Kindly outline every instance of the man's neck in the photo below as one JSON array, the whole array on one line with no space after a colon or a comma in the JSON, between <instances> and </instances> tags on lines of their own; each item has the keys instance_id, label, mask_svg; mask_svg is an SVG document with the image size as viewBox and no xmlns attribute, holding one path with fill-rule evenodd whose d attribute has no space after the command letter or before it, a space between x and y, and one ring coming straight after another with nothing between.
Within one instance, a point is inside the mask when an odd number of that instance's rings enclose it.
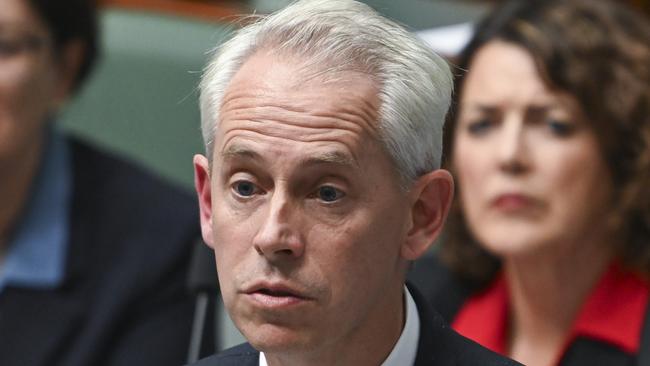
<instances>
[{"instance_id":1,"label":"man's neck","mask_svg":"<svg viewBox=\"0 0 650 366\"><path fill-rule=\"evenodd\" d=\"M343 338L326 345L319 350L310 350L305 352L265 354L268 366L300 366L304 365L317 366L333 365L342 366L379 366L389 355L399 339L405 324L405 308L403 294L403 286L398 290L386 294L384 306L377 306L355 330L355 334L350 334Z\"/></svg>"}]
</instances>

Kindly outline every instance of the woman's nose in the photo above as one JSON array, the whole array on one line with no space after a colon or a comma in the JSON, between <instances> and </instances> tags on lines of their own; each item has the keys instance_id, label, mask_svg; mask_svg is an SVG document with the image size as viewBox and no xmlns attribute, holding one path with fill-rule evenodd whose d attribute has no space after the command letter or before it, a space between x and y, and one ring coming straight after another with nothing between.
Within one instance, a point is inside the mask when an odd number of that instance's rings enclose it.
<instances>
[{"instance_id":1,"label":"woman's nose","mask_svg":"<svg viewBox=\"0 0 650 366\"><path fill-rule=\"evenodd\" d=\"M525 124L523 118L517 114L513 114L506 117L502 124L502 130L499 136L497 151L499 168L504 172L510 174L521 174L526 172L529 167L528 147L526 143L525 134Z\"/></svg>"}]
</instances>

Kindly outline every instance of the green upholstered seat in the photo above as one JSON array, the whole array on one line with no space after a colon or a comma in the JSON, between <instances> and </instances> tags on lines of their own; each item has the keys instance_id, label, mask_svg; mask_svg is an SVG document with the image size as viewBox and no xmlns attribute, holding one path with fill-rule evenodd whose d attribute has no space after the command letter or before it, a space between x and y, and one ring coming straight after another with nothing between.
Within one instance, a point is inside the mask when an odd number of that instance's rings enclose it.
<instances>
[{"instance_id":1,"label":"green upholstered seat","mask_svg":"<svg viewBox=\"0 0 650 366\"><path fill-rule=\"evenodd\" d=\"M192 155L203 150L199 127L200 123L197 87L201 72L209 53L227 34L229 27L226 23L211 23L188 18L170 16L158 14L111 9L102 11L101 20L102 42L102 55L95 71L86 85L67 107L61 117L61 122L65 129L137 161L151 168L162 176L190 188L193 182Z\"/></svg>"}]
</instances>

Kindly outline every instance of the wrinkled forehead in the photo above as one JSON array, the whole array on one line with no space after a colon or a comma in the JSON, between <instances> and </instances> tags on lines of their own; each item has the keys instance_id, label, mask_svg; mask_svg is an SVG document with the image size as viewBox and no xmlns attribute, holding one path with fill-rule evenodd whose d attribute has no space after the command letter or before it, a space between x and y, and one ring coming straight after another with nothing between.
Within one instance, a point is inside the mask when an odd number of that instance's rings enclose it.
<instances>
[{"instance_id":1,"label":"wrinkled forehead","mask_svg":"<svg viewBox=\"0 0 650 366\"><path fill-rule=\"evenodd\" d=\"M278 122L310 124L334 124L336 118L358 125L374 136L378 134L378 112L380 105L379 92L376 81L367 74L353 71L332 70L307 64L302 60L267 52L259 52L248 59L233 77L225 91L221 104L218 124L243 122L248 117L262 118L262 122L272 120L277 116ZM220 132L218 127L216 140Z\"/></svg>"},{"instance_id":2,"label":"wrinkled forehead","mask_svg":"<svg viewBox=\"0 0 650 366\"><path fill-rule=\"evenodd\" d=\"M379 134L378 121L379 98L376 83L365 74L351 71L326 73L305 78L304 64L298 61L267 54L259 54L250 58L235 75L226 90L222 101L214 143L213 158L229 156L233 143L261 141L255 146L265 149L256 152L261 153L286 150L284 156L290 151L317 151L321 161L342 161L341 157L332 153L338 151L346 153L353 161L371 151L375 153L382 149ZM295 157L301 154L288 154Z\"/></svg>"}]
</instances>

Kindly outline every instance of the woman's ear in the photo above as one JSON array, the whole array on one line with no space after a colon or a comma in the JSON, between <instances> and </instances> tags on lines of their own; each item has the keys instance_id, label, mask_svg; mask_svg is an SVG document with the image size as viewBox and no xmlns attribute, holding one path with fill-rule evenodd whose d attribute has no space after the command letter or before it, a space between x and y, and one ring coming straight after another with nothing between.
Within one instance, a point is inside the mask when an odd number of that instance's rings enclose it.
<instances>
[{"instance_id":1,"label":"woman's ear","mask_svg":"<svg viewBox=\"0 0 650 366\"><path fill-rule=\"evenodd\" d=\"M410 192L411 202L411 226L401 251L402 258L409 260L415 260L423 255L441 233L453 199L454 187L453 179L451 175L447 170L439 169L423 176L418 179L413 186Z\"/></svg>"},{"instance_id":2,"label":"woman's ear","mask_svg":"<svg viewBox=\"0 0 650 366\"><path fill-rule=\"evenodd\" d=\"M203 240L207 244L211 247L213 243L212 220L212 212L211 185L209 163L205 156L198 154L193 158L195 187L198 198L200 214L200 222Z\"/></svg>"}]
</instances>

